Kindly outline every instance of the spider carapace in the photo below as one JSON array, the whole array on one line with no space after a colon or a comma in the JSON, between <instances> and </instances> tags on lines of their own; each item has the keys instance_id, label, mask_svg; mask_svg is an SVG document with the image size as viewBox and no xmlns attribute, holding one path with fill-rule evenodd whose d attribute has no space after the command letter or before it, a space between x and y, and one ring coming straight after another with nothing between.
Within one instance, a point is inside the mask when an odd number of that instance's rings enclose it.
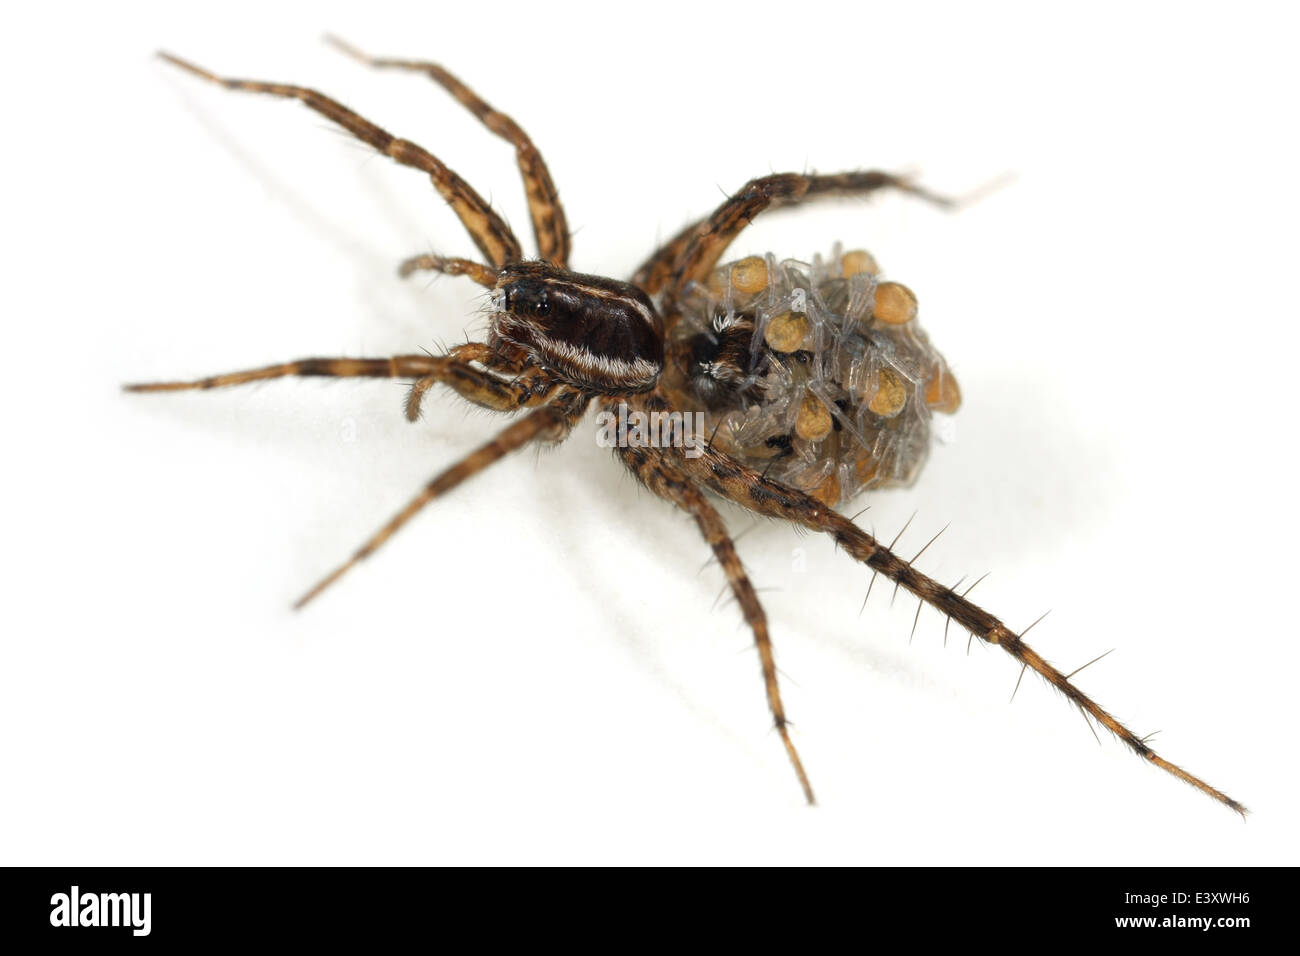
<instances>
[{"instance_id":1,"label":"spider carapace","mask_svg":"<svg viewBox=\"0 0 1300 956\"><path fill-rule=\"evenodd\" d=\"M878 171L770 175L752 180L708 216L684 228L650 257L628 282L570 271L570 232L553 180L534 143L520 127L435 63L371 58L337 40L332 43L371 66L424 73L444 88L495 134L513 144L526 192L538 256L526 259L521 242L478 192L423 147L395 137L321 93L299 86L222 78L166 53L161 58L205 80L233 89L297 99L398 163L424 172L457 215L480 253L480 259L419 255L400 265L402 276L423 270L465 276L491 291L487 341L462 344L439 355L408 354L372 359L314 358L193 380L126 386L137 393L212 388L289 376L398 378L412 380L405 413L416 420L424 394L440 383L476 405L517 417L489 441L439 474L346 561L297 601L300 608L379 547L425 505L522 446L566 439L591 407L619 415L614 452L646 488L692 517L722 568L755 641L773 722L809 804L814 794L788 728L765 614L711 494L751 511L829 535L847 554L931 606L979 640L1002 648L1026 670L1033 670L1136 754L1241 814L1242 804L1158 755L1029 647L1019 634L958 592L928 577L836 510L863 489L911 480L926 455L930 412L952 412L961 401L955 380L916 322L916 299L904 285L880 281L875 261L865 251L839 251L809 263L753 257L720 266L721 256L738 234L762 211L834 195L863 195L889 188L947 204L903 178ZM637 422L685 415L705 424L689 441L646 440Z\"/></svg>"}]
</instances>

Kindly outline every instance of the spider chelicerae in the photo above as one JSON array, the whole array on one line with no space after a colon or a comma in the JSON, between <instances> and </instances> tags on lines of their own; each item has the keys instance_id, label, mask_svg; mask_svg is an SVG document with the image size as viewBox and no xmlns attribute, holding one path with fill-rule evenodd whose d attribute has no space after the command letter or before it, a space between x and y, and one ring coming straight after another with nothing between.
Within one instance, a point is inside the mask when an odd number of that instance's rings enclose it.
<instances>
[{"instance_id":1,"label":"spider chelicerae","mask_svg":"<svg viewBox=\"0 0 1300 956\"><path fill-rule=\"evenodd\" d=\"M471 186L424 148L394 136L324 95L300 86L224 78L164 52L161 58L203 79L230 88L299 100L394 161L427 173L477 246L481 259L420 255L401 263L401 276L427 271L466 277L491 291L488 340L460 345L443 352L363 359L311 358L194 380L127 385L132 393L208 389L290 376L359 377L412 380L405 413L414 422L427 392L440 383L479 407L519 417L479 448L440 473L348 559L295 602L300 609L376 550L427 504L522 446L563 441L594 406L619 459L646 488L690 515L705 538L753 635L773 723L809 804L815 795L788 728L766 616L711 494L755 513L829 535L850 556L920 599L944 615L975 639L1001 647L1027 670L1033 670L1135 753L1242 815L1244 806L1159 755L1070 681L1026 644L1022 636L966 598L974 584L943 586L900 557L838 510L865 489L908 482L925 459L931 412L954 412L961 400L956 381L917 324L917 299L905 285L881 280L874 258L857 249L807 263L766 256L719 264L727 247L763 210L829 197L896 189L945 206L950 203L895 175L877 171L768 175L750 181L708 216L690 224L652 254L628 282L570 271L570 230L551 175L532 140L509 116L494 109L454 76L435 63L370 57L335 38L332 44L370 66L425 73L493 132L513 145L526 192L538 257L529 259L509 226Z\"/></svg>"}]
</instances>

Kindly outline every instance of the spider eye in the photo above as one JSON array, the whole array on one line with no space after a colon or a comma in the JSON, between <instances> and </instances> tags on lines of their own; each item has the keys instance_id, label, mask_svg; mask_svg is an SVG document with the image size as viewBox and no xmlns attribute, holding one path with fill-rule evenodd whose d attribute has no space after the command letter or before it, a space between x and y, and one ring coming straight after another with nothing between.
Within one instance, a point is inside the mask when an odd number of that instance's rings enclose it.
<instances>
[{"instance_id":1,"label":"spider eye","mask_svg":"<svg viewBox=\"0 0 1300 956\"><path fill-rule=\"evenodd\" d=\"M502 289L506 310L521 316L545 318L551 314L552 309L546 286L542 283L535 280L524 279L507 285Z\"/></svg>"}]
</instances>

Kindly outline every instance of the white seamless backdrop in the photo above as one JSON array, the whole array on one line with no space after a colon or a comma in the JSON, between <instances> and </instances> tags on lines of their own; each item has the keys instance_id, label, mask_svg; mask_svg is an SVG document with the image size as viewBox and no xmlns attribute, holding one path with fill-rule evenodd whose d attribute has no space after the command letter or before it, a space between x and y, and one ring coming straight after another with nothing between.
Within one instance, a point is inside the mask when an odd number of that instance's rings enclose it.
<instances>
[{"instance_id":1,"label":"white seamless backdrop","mask_svg":"<svg viewBox=\"0 0 1300 956\"><path fill-rule=\"evenodd\" d=\"M0 754L9 780L0 802L4 862L37 864L579 862L1192 864L1296 863L1291 677L1296 670L1292 474L1296 221L1293 12L1282 5L1090 5L1076 14L1034 5L862 4L611 7L496 3L489 12L448 4L219 5L50 8L7 33L4 81L14 93L2 188L9 340ZM826 541L725 510L770 615L790 715L821 806L807 809L768 719L751 642L693 525L635 486L585 425L559 450L518 454L436 504L305 613L288 606L440 469L500 424L440 393L417 426L402 420L399 384L289 380L219 393L123 396L120 382L197 375L313 355L382 355L448 344L483 331L481 290L465 280L398 280L394 265L412 252L474 250L425 179L370 153L297 104L207 87L151 58L160 46L227 74L313 85L442 156L526 233L527 216L511 152L424 78L365 70L318 42L329 29L376 53L438 59L528 128L550 163L575 230L575 268L624 276L662 239L755 174L792 169L887 168L958 195L1012 174L1003 188L954 216L899 197L831 203L761 219L733 250L808 257L837 241L866 248L919 295L923 323L957 372L967 400L916 486L871 496L862 523L888 539L916 512L899 550L909 555L951 521L920 565L943 581L992 571L972 597L1016 627L1051 609L1032 644L1065 669L1117 648L1079 677L1083 687L1172 758L1253 808L1248 824L1089 730L1060 698L1029 676L1009 706L1018 668L996 648L973 647L928 609L909 643L914 603L879 585L859 614L869 575Z\"/></svg>"}]
</instances>

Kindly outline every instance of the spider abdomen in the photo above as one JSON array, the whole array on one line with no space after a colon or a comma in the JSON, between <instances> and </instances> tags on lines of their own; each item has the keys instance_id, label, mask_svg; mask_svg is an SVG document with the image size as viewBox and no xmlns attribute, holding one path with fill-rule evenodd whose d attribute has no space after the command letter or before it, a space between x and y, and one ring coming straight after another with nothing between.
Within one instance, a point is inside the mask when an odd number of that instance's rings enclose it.
<instances>
[{"instance_id":1,"label":"spider abdomen","mask_svg":"<svg viewBox=\"0 0 1300 956\"><path fill-rule=\"evenodd\" d=\"M817 256L812 263L755 256L717 267L706 282L693 284L680 302L681 316L668 341L664 387L679 408L704 410L709 430L723 450L833 506L844 504L866 488L911 483L929 451L931 412L953 413L960 403L960 392L947 364L916 321L916 297L903 285L880 280L874 259L862 250L840 254L838 248L827 260Z\"/></svg>"}]
</instances>

